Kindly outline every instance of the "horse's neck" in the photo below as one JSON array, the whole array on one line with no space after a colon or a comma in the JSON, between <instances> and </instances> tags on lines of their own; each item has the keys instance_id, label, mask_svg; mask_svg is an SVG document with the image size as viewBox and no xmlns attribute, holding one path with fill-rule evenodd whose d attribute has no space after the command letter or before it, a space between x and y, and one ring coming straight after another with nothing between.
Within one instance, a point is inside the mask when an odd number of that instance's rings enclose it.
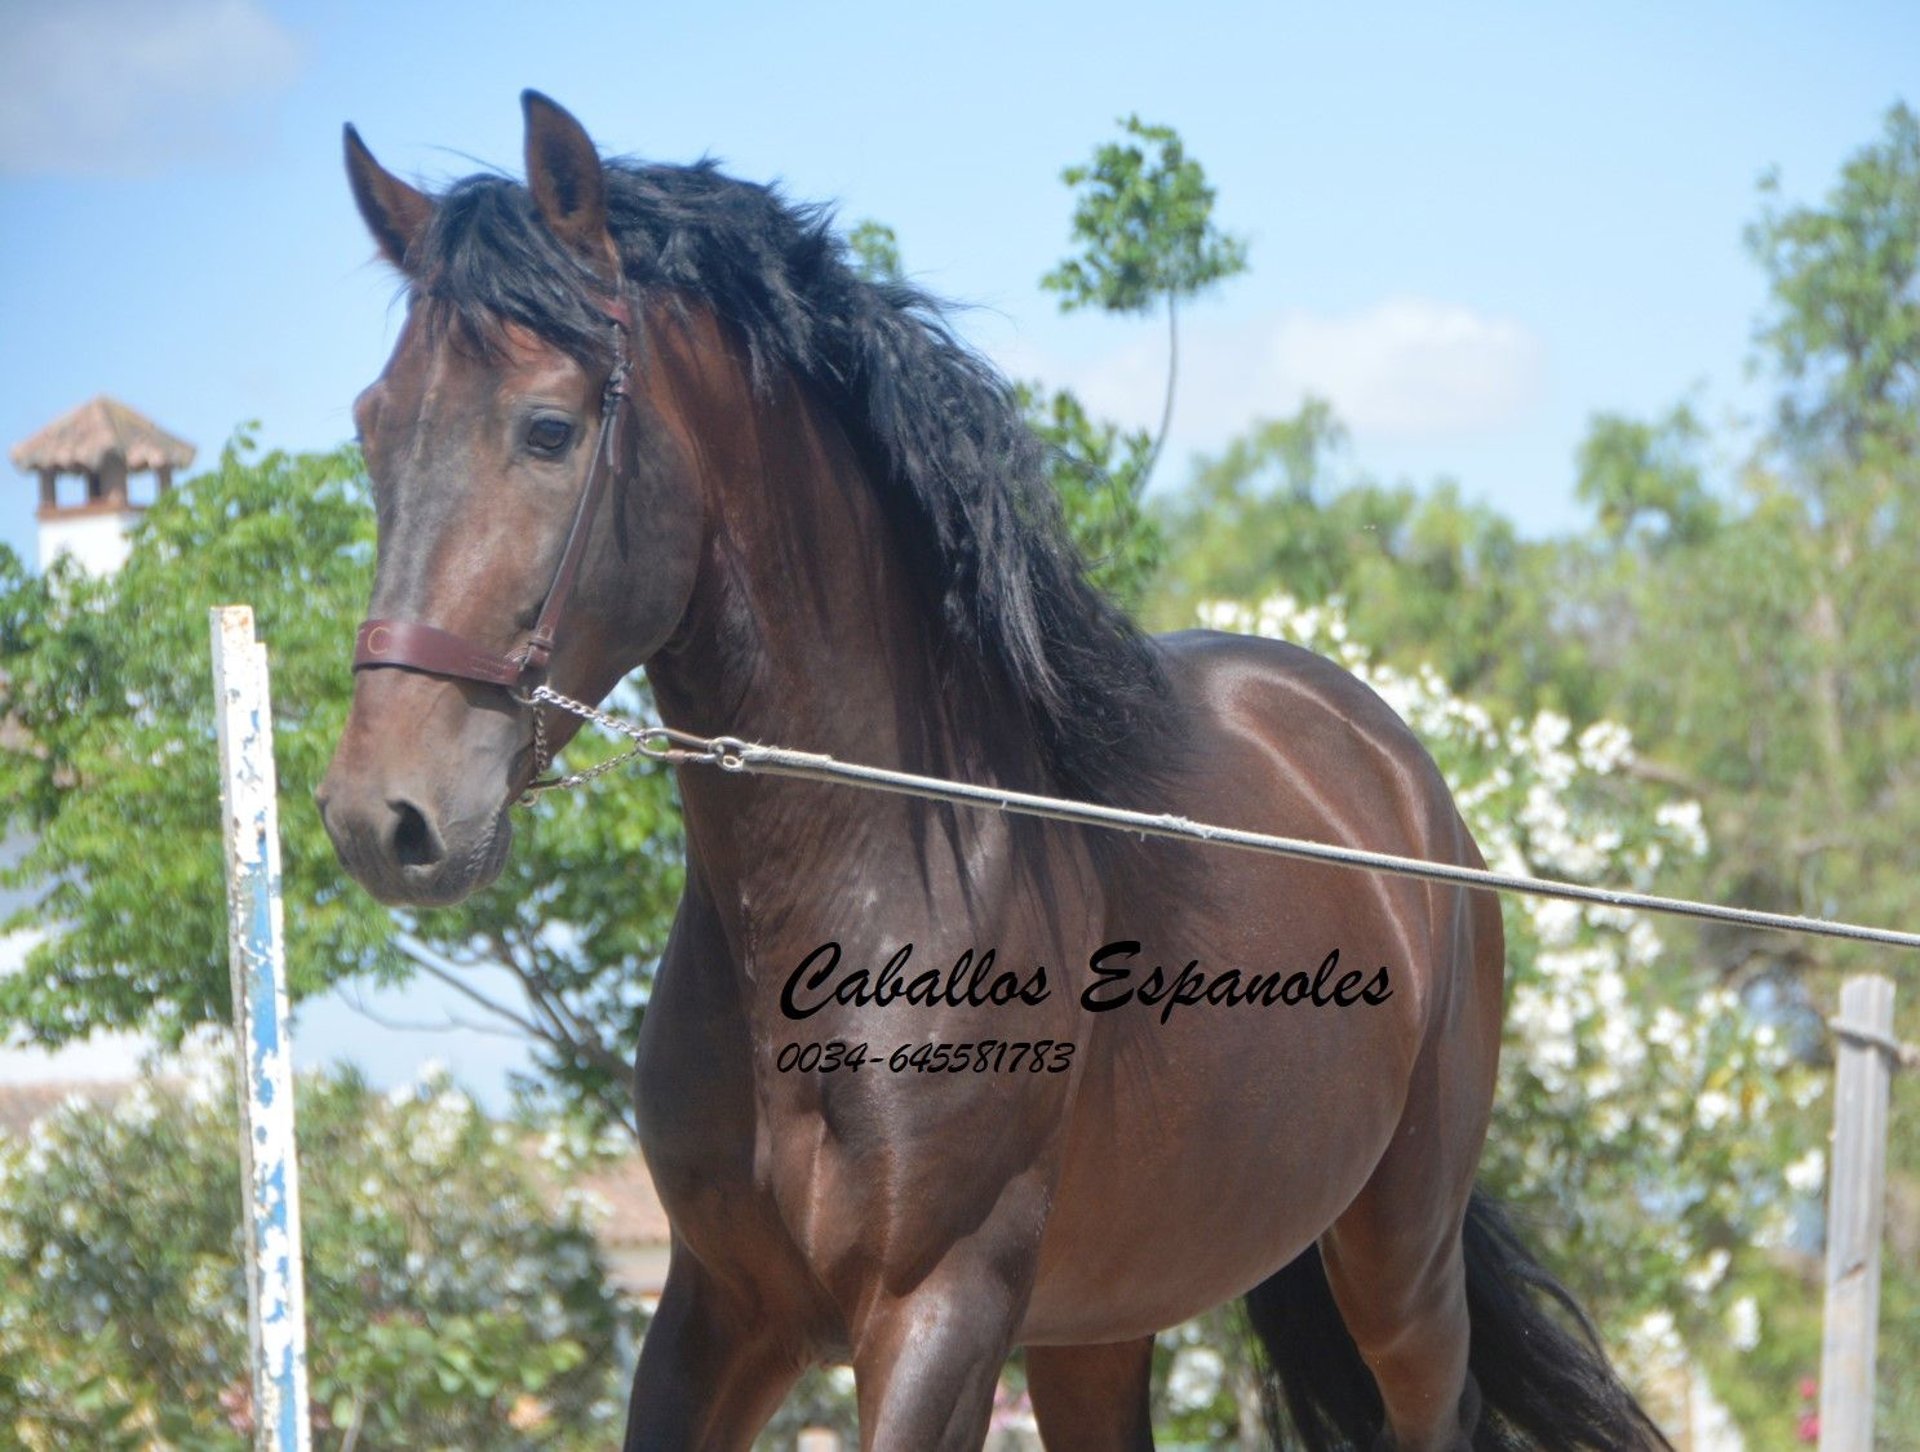
<instances>
[{"instance_id":1,"label":"horse's neck","mask_svg":"<svg viewBox=\"0 0 1920 1452\"><path fill-rule=\"evenodd\" d=\"M713 526L683 627L650 669L662 708L689 729L783 742L813 750L898 759L896 701L926 694L934 671L920 607L845 438L818 416L794 386L784 384L773 402L762 404L731 425L724 451L708 447Z\"/></svg>"},{"instance_id":2,"label":"horse's neck","mask_svg":"<svg viewBox=\"0 0 1920 1452\"><path fill-rule=\"evenodd\" d=\"M713 527L684 625L648 670L665 721L702 734L725 734L906 770L985 777L1022 752L1007 723L1019 719L985 687L958 690L941 670L928 602L846 436L799 383L787 379L766 399L735 398L731 418L707 410L708 424L695 430ZM709 782L694 772L682 776L692 837L716 858L703 866L731 877L752 874L758 865L795 875L844 871L847 861L828 862L817 848L822 840L860 841L869 851L889 850L875 824L902 820L866 794L834 789L779 790L753 781Z\"/></svg>"}]
</instances>

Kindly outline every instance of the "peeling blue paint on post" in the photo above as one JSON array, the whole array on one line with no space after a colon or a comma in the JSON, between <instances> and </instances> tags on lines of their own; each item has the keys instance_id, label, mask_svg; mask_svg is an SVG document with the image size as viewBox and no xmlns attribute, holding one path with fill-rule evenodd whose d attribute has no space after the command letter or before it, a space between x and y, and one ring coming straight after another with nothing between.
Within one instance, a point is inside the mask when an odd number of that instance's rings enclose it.
<instances>
[{"instance_id":1,"label":"peeling blue paint on post","mask_svg":"<svg viewBox=\"0 0 1920 1452\"><path fill-rule=\"evenodd\" d=\"M222 769L230 950L240 1108L255 1445L259 1452L308 1452L310 1444L298 1184L280 892L280 865L266 652L254 639L251 607L235 606L211 610L217 725Z\"/></svg>"}]
</instances>

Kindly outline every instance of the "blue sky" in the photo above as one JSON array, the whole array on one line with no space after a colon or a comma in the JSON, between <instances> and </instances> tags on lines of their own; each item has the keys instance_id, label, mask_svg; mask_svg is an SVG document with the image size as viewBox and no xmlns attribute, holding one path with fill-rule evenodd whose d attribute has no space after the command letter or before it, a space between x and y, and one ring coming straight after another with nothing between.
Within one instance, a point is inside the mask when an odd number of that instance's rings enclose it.
<instances>
[{"instance_id":1,"label":"blue sky","mask_svg":"<svg viewBox=\"0 0 1920 1452\"><path fill-rule=\"evenodd\" d=\"M1563 7L975 5L528 6L494 3L281 7L248 0L68 0L5 7L12 43L0 65L0 436L10 443L96 391L110 391L212 452L246 418L272 443L319 448L348 435L348 401L379 369L393 332L392 281L371 255L340 174L339 125L352 118L389 167L431 178L520 161L518 90L534 84L575 110L605 147L673 161L713 152L737 171L893 224L911 270L938 292L976 304L962 326L1013 371L1079 387L1102 410L1145 423L1155 415L1165 345L1155 322L1060 314L1036 281L1065 252L1070 199L1057 176L1132 110L1179 127L1218 185L1220 221L1249 239L1253 270L1193 311L1170 481L1192 448L1215 446L1257 414L1288 410L1304 387L1330 393L1354 427L1357 463L1422 482L1446 475L1540 530L1570 522L1571 453L1593 410L1658 411L1697 386L1709 414L1758 402L1741 380L1762 283L1739 242L1762 170L1779 165L1789 197L1818 197L1896 97L1920 98L1920 12L1910 7L1736 5ZM30 543L31 480L0 479L0 539Z\"/></svg>"},{"instance_id":2,"label":"blue sky","mask_svg":"<svg viewBox=\"0 0 1920 1452\"><path fill-rule=\"evenodd\" d=\"M1219 188L1219 222L1248 239L1253 270L1193 310L1183 341L1187 380L1164 477L1177 482L1186 458L1313 390L1330 395L1353 429L1355 463L1389 477L1453 479L1538 532L1573 524L1572 453L1594 410L1653 413L1690 394L1714 422L1763 403L1744 371L1764 287L1740 242L1763 170L1778 166L1789 199L1817 199L1895 99L1920 100L1920 9L1886 5L1333 6L1192 4L771 5L266 4L259 0L0 0L0 438L9 444L96 392L111 392L213 454L241 420L258 419L267 444L324 448L350 435L349 400L379 371L396 323L393 279L372 257L340 172L339 125L350 118L389 168L435 180L520 161L519 90L531 84L575 110L605 149L673 161L714 153L733 170L895 227L910 271L937 292L972 303L961 328L1014 373L1078 388L1096 409L1142 425L1156 418L1165 347L1158 323L1061 314L1036 280L1066 252L1070 197L1058 178L1131 110L1178 127ZM32 556L33 481L0 473L0 538Z\"/></svg>"}]
</instances>

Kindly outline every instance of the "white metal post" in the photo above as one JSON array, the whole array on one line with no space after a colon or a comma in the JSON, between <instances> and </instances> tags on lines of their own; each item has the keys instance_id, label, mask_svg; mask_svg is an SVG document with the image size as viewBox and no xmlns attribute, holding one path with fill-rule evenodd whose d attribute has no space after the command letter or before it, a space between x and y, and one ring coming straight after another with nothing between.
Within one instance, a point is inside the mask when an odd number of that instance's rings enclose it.
<instances>
[{"instance_id":1,"label":"white metal post","mask_svg":"<svg viewBox=\"0 0 1920 1452\"><path fill-rule=\"evenodd\" d=\"M1864 975L1848 978L1842 986L1839 1017L1832 1026L1839 1037L1827 1224L1826 1291L1818 1432L1822 1452L1869 1452L1873 1444L1876 1347L1890 1083L1898 1048L1893 1038L1894 984L1884 976Z\"/></svg>"},{"instance_id":2,"label":"white metal post","mask_svg":"<svg viewBox=\"0 0 1920 1452\"><path fill-rule=\"evenodd\" d=\"M255 640L251 607L233 606L210 610L217 726L222 772L232 994L235 1017L255 1444L257 1452L307 1452L310 1446L300 1223L288 1012L283 952L280 865L266 648Z\"/></svg>"}]
</instances>

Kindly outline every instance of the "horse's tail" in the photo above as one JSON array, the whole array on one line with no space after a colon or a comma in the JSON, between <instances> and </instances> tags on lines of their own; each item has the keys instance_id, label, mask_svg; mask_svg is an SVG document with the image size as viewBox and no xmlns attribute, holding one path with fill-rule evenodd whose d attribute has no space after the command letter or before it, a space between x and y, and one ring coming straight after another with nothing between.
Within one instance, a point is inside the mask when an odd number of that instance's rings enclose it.
<instances>
[{"instance_id":1,"label":"horse's tail","mask_svg":"<svg viewBox=\"0 0 1920 1452\"><path fill-rule=\"evenodd\" d=\"M1471 1440L1475 1452L1509 1452L1528 1447L1563 1452L1641 1452L1670 1445L1609 1366L1595 1330L1566 1289L1525 1249L1498 1203L1476 1188L1469 1202L1463 1234L1471 1333L1469 1364L1482 1398L1481 1418ZM1325 1452L1371 1448L1380 1435L1385 1416L1374 1381L1338 1313L1316 1245L1244 1297L1248 1318L1267 1358L1268 1421L1277 1446Z\"/></svg>"}]
</instances>

